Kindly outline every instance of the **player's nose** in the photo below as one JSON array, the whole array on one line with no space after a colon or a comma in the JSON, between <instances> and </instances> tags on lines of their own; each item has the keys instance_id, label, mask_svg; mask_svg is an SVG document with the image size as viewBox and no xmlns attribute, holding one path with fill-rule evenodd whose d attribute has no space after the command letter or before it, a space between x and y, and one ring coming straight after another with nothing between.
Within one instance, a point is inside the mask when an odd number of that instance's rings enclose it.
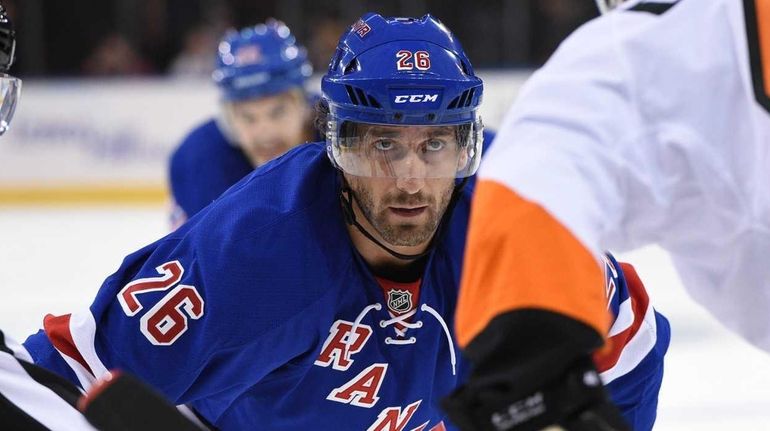
<instances>
[{"instance_id":1,"label":"player's nose","mask_svg":"<svg viewBox=\"0 0 770 431\"><path fill-rule=\"evenodd\" d=\"M415 194L422 190L425 184L426 167L424 162L420 158L415 155L413 155L402 161L400 171L397 175L396 184L397 188L402 191L409 194Z\"/></svg>"}]
</instances>

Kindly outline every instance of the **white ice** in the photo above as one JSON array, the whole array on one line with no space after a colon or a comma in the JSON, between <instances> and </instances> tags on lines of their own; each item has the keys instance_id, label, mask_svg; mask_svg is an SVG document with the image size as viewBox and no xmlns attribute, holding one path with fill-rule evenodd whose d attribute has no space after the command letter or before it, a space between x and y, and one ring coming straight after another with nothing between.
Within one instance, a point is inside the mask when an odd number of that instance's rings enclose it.
<instances>
[{"instance_id":1,"label":"white ice","mask_svg":"<svg viewBox=\"0 0 770 431\"><path fill-rule=\"evenodd\" d=\"M104 278L117 269L123 256L162 236L167 228L166 209L158 207L141 208L127 207L74 209L30 207L26 208L0 209L0 328L20 341L39 328L45 313L61 314L87 307ZM667 359L656 430L699 430L770 429L770 356L754 348L724 329L700 307L687 297L665 253L652 247L619 257L634 264L647 287L654 303L670 319L672 326L672 342Z\"/></svg>"}]
</instances>

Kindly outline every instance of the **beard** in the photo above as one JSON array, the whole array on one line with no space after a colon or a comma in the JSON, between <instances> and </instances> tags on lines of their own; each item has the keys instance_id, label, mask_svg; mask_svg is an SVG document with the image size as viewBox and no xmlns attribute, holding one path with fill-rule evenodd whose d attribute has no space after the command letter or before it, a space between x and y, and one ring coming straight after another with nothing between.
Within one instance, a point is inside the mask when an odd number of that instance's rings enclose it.
<instances>
[{"instance_id":1,"label":"beard","mask_svg":"<svg viewBox=\"0 0 770 431\"><path fill-rule=\"evenodd\" d=\"M411 194L400 192L389 193L383 196L376 204L371 189L367 188L361 181L351 180L349 182L352 193L365 218L385 241L394 246L418 246L429 241L435 233L439 223L449 204L454 187L454 181L451 179L447 187L443 188L438 196L427 195L422 192ZM413 207L426 205L425 217L419 218L424 221L410 221L390 222L388 206L408 206Z\"/></svg>"}]
</instances>

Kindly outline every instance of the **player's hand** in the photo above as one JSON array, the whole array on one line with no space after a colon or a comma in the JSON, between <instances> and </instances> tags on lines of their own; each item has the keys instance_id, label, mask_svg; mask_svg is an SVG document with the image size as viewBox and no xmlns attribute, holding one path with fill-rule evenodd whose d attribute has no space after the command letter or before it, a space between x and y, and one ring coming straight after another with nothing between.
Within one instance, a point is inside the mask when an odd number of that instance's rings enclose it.
<instances>
[{"instance_id":1,"label":"player's hand","mask_svg":"<svg viewBox=\"0 0 770 431\"><path fill-rule=\"evenodd\" d=\"M538 430L556 425L571 431L594 430L603 431L628 430L619 412L610 402L591 358L591 353L603 345L603 337L593 328L569 316L550 310L532 308L512 310L501 314L492 319L483 330L472 339L463 352L473 365L472 373L464 385L448 397L443 404L451 420L462 429L468 431Z\"/></svg>"},{"instance_id":2,"label":"player's hand","mask_svg":"<svg viewBox=\"0 0 770 431\"><path fill-rule=\"evenodd\" d=\"M99 380L78 402L78 408L95 428L101 431L131 431L135 430L152 431L201 431L202 429L180 413L177 409L154 390L130 375L118 372L113 373Z\"/></svg>"},{"instance_id":3,"label":"player's hand","mask_svg":"<svg viewBox=\"0 0 770 431\"><path fill-rule=\"evenodd\" d=\"M443 405L453 423L465 431L507 430L518 431L540 430L546 428L550 430L587 431L612 431L629 430L620 413L608 398L592 360L588 355L577 360L551 382L536 391L524 394L517 390L515 382L507 381L502 374L489 379L482 377L472 380L444 400Z\"/></svg>"}]
</instances>

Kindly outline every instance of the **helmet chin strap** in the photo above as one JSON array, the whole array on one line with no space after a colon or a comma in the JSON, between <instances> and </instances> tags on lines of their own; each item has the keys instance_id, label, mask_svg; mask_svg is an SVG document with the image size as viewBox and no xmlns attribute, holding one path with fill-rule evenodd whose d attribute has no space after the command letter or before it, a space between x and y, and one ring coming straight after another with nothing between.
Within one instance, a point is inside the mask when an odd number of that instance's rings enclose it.
<instances>
[{"instance_id":1,"label":"helmet chin strap","mask_svg":"<svg viewBox=\"0 0 770 431\"><path fill-rule=\"evenodd\" d=\"M417 254L402 254L392 249L377 239L358 222L352 206L354 199L359 208L361 207L360 202L350 187L344 175L340 174L343 185L340 191L340 200L345 220L348 225L352 225L368 239L397 259L408 261L414 261L428 255L433 250L437 238L443 231L447 221L468 179L464 177L459 185L455 186L451 199L432 238L425 251Z\"/></svg>"}]
</instances>

